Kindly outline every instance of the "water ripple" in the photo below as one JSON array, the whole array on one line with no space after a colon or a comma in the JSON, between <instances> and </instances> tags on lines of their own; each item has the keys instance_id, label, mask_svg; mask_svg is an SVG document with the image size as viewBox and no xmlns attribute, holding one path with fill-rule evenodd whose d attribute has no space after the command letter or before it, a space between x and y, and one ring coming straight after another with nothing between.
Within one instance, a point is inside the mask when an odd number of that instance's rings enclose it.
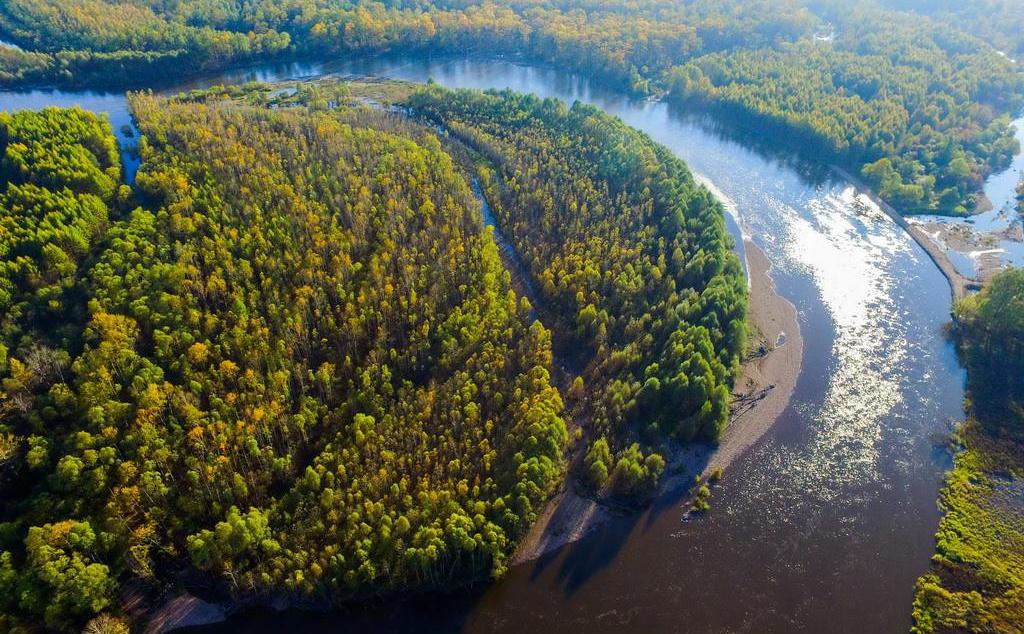
<instances>
[{"instance_id":1,"label":"water ripple","mask_svg":"<svg viewBox=\"0 0 1024 634\"><path fill-rule=\"evenodd\" d=\"M852 187L824 191L822 196L808 201L804 214L780 203L776 206L786 238L785 260L811 274L837 333L832 344L833 365L826 392L817 411L812 413L812 436L801 459L790 463L790 471L797 484L827 501L835 498L851 485L875 483L879 480L879 449L883 436L883 421L903 402L902 367L908 355L907 329L896 298L891 262L909 249L905 238L870 202L858 197Z\"/></svg>"}]
</instances>

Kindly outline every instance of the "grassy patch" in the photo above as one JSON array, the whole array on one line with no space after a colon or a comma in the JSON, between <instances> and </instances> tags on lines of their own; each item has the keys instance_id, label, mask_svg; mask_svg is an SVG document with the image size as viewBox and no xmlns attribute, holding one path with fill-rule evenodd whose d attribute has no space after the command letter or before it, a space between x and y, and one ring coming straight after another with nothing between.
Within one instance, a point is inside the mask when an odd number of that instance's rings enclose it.
<instances>
[{"instance_id":1,"label":"grassy patch","mask_svg":"<svg viewBox=\"0 0 1024 634\"><path fill-rule=\"evenodd\" d=\"M766 355L774 349L774 343L768 340L764 333L748 313L746 329L746 339L744 349L745 351L744 360L748 360Z\"/></svg>"},{"instance_id":2,"label":"grassy patch","mask_svg":"<svg viewBox=\"0 0 1024 634\"><path fill-rule=\"evenodd\" d=\"M992 437L975 423L970 423L960 432L964 450L957 456L954 468L949 474L941 497L941 504L945 514L940 524L932 571L919 580L914 606L915 632L978 632L1007 633L1024 631L1024 445L1018 440Z\"/></svg>"}]
</instances>

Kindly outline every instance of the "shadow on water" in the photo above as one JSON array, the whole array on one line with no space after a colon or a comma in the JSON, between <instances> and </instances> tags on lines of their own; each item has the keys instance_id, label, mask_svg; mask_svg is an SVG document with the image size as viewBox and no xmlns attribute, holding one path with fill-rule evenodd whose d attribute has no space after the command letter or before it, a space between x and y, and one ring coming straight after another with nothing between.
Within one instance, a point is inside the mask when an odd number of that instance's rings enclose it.
<instances>
[{"instance_id":1,"label":"shadow on water","mask_svg":"<svg viewBox=\"0 0 1024 634\"><path fill-rule=\"evenodd\" d=\"M356 631L372 633L421 631L426 632L462 632L471 629L471 617L479 616L481 599L495 587L488 583L479 583L446 592L431 592L405 597L382 597L324 612L295 609L280 611L267 607L250 608L233 616L225 623L185 628L182 632L210 634L216 632L248 632L257 634L286 631ZM536 581L550 569L554 570L554 586L547 589L547 598L570 600L596 575L607 569L620 555L623 548L629 541L651 529L665 512L677 511L687 496L692 473L703 470L704 464L695 462L672 479L672 486L644 510L615 517L583 539L518 566L527 572L530 583Z\"/></svg>"},{"instance_id":2,"label":"shadow on water","mask_svg":"<svg viewBox=\"0 0 1024 634\"><path fill-rule=\"evenodd\" d=\"M546 553L534 561L522 565L530 568L529 581L536 581L552 568L557 568L555 578L560 589L567 598L571 598L592 578L607 568L619 558L625 545L632 539L638 539L656 527L665 513L673 512L681 516L684 510L683 503L689 501L695 476L704 472L714 448L709 445L701 445L698 449L685 452L687 457L668 477L662 491L647 505L638 509L627 509L609 518L605 524L597 526L582 539ZM577 509L564 501L554 512L555 526L561 516L571 520ZM704 516L698 515L689 521L700 522Z\"/></svg>"},{"instance_id":3,"label":"shadow on water","mask_svg":"<svg viewBox=\"0 0 1024 634\"><path fill-rule=\"evenodd\" d=\"M684 126L693 126L719 141L739 146L754 152L767 162L777 168L792 171L799 175L807 186L814 188L839 182L839 178L830 166L828 157L803 144L784 141L785 137L777 134L768 135L761 131L744 126L730 119L725 119L699 110L693 107L676 104L668 101L669 118L675 123Z\"/></svg>"}]
</instances>

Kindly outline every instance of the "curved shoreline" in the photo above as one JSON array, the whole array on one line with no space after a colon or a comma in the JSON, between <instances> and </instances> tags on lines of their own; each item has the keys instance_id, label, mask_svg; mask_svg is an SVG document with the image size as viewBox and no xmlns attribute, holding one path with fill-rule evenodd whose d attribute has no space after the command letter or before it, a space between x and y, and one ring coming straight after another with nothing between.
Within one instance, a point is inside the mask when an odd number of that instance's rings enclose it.
<instances>
[{"instance_id":1,"label":"curved shoreline","mask_svg":"<svg viewBox=\"0 0 1024 634\"><path fill-rule=\"evenodd\" d=\"M705 480L715 470L725 470L768 432L789 404L801 369L803 353L803 340L795 306L777 292L770 274L771 263L766 254L748 238L744 242L750 282L749 317L769 341L784 339L783 343L745 361L734 388L730 422L717 446L692 445L679 448L669 459L669 472L673 474L662 483L659 495L691 487L696 474ZM518 546L512 558L513 565L527 563L581 539L617 515L607 506L577 493L570 482L566 482L547 504ZM684 504L689 504L689 497L683 497Z\"/></svg>"},{"instance_id":2,"label":"curved shoreline","mask_svg":"<svg viewBox=\"0 0 1024 634\"><path fill-rule=\"evenodd\" d=\"M772 264L764 251L745 235L743 241L748 274L750 319L770 343L761 354L746 359L736 381L730 413L730 421L717 446L689 445L668 453L669 470L658 493L658 497L690 490L696 474L706 480L714 471L725 470L761 440L779 419L790 403L802 367L803 343L796 306L777 293L771 274ZM585 537L591 532L622 514L620 509L578 494L571 480L566 482L542 510L538 518L520 541L511 558L511 565L526 564ZM947 256L918 228L912 225L861 181L837 166L831 166L835 171L868 197L921 246L948 280L955 299L964 295L973 281L958 273ZM222 621L242 606L235 604L211 604L184 593L174 597L159 611L164 618L152 621L147 632L162 632L189 626ZM692 499L687 493L675 505L683 515ZM646 509L637 509L634 513L643 514Z\"/></svg>"}]
</instances>

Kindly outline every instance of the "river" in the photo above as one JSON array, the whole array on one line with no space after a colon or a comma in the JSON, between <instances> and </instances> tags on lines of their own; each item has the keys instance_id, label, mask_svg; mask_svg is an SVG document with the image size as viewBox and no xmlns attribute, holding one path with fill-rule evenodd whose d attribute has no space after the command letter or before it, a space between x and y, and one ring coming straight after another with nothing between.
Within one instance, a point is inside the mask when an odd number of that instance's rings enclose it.
<instances>
[{"instance_id":1,"label":"river","mask_svg":"<svg viewBox=\"0 0 1024 634\"><path fill-rule=\"evenodd\" d=\"M941 441L962 416L964 375L942 330L950 311L948 284L921 248L854 187L822 167L807 164L756 136L736 134L704 118L680 114L663 103L630 99L559 70L496 60L427 60L396 57L350 62L275 65L238 71L181 86L187 88L231 81L291 79L326 74L371 74L420 82L430 78L449 87L504 88L595 104L645 132L678 154L725 203L732 217L731 230L749 235L770 257L778 291L798 307L804 342L803 368L791 404L768 434L731 466L712 496L712 511L705 517L683 522L678 491L669 491L642 514L618 519L543 559L516 566L499 582L454 593L372 603L324 614L259 610L235 616L226 623L201 629L213 632L346 631L568 632L907 632L915 579L928 569L939 514L935 503L943 474L952 462ZM0 109L74 104L109 113L116 129L129 122L122 95L88 92L30 91L0 94Z\"/></svg>"}]
</instances>

